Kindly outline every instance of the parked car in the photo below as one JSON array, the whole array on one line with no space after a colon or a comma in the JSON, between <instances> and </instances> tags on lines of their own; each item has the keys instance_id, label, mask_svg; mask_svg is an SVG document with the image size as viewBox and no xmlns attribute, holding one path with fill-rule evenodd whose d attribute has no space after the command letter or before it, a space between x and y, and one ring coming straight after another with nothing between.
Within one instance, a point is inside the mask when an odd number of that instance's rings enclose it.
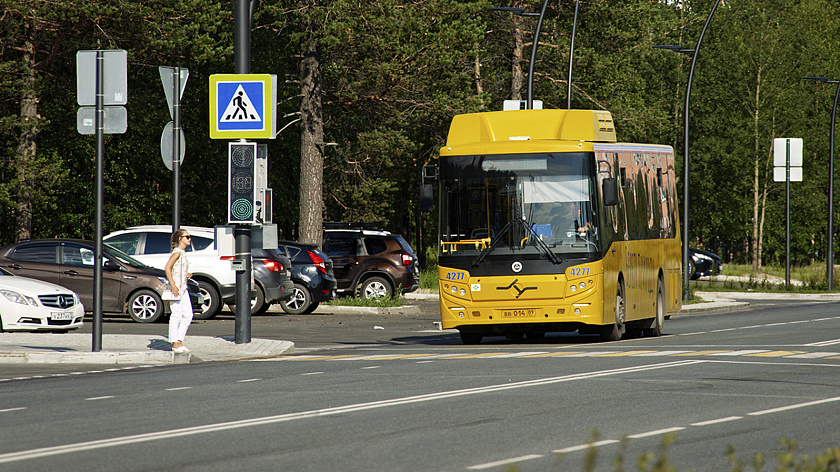
<instances>
[{"instance_id":1,"label":"parked car","mask_svg":"<svg viewBox=\"0 0 840 472\"><path fill-rule=\"evenodd\" d=\"M94 284L94 257L95 251L93 242L74 239L43 239L23 241L0 248L0 266L17 276L27 277L60 285L77 293L87 310L93 310ZM147 323L154 322L169 311L169 306L160 299L167 282L164 271L150 267L107 244L103 244L102 299L102 312L128 314L134 321ZM202 299L197 282L190 281L188 288L195 312L200 310Z\"/></svg>"},{"instance_id":2,"label":"parked car","mask_svg":"<svg viewBox=\"0 0 840 472\"><path fill-rule=\"evenodd\" d=\"M289 258L278 251L252 248L252 267L254 284L252 288L251 315L257 315L265 313L272 304L278 303L282 304L292 298L294 291L294 284L291 278L291 270L292 264ZM231 309L235 309L235 305L231 304Z\"/></svg>"},{"instance_id":3,"label":"parked car","mask_svg":"<svg viewBox=\"0 0 840 472\"><path fill-rule=\"evenodd\" d=\"M186 249L189 258L192 277L198 283L204 299L201 312L195 315L195 319L208 319L216 316L225 303L234 303L236 290L235 273L231 268L229 259L221 258L214 245L214 232L212 228L202 228L185 226L192 236L191 243ZM147 225L132 227L103 236L104 241L145 264L159 269L163 269L171 253L171 239L172 229L171 225Z\"/></svg>"},{"instance_id":4,"label":"parked car","mask_svg":"<svg viewBox=\"0 0 840 472\"><path fill-rule=\"evenodd\" d=\"M292 263L291 276L293 284L293 294L291 298L281 304L284 311L290 314L301 314L313 312L321 302L332 300L335 296L336 280L333 274L333 264L329 256L319 250L315 244L309 244L287 241L278 241L278 250L288 256Z\"/></svg>"},{"instance_id":5,"label":"parked car","mask_svg":"<svg viewBox=\"0 0 840 472\"><path fill-rule=\"evenodd\" d=\"M323 251L333 260L333 268L337 283L337 292L342 295L357 296L363 298L390 297L398 293L414 292L419 286L419 270L417 258L410 246L401 236L389 232L363 229L326 229L323 234ZM327 228L337 224L324 223ZM353 226L346 223L342 225Z\"/></svg>"},{"instance_id":6,"label":"parked car","mask_svg":"<svg viewBox=\"0 0 840 472\"><path fill-rule=\"evenodd\" d=\"M211 319L219 313L224 305L234 306L236 295L236 272L231 266L232 257L220 256L214 242L215 234L213 228L188 226L183 226L192 236L191 243L186 249L190 262L192 277L199 283L204 299L202 311L195 315L196 319ZM133 227L111 233L103 238L107 243L129 254L136 259L149 265L163 269L171 251L170 239L173 228L169 225L146 225ZM252 265L255 282L252 287L252 314L264 312L271 304L285 301L291 297L292 282L288 268L291 264L255 249L252 253Z\"/></svg>"},{"instance_id":7,"label":"parked car","mask_svg":"<svg viewBox=\"0 0 840 472\"><path fill-rule=\"evenodd\" d=\"M689 277L693 280L699 279L702 276L719 275L722 267L721 258L717 255L707 251L693 248L689 248L688 258L689 264L689 268L688 273L692 275Z\"/></svg>"},{"instance_id":8,"label":"parked car","mask_svg":"<svg viewBox=\"0 0 840 472\"><path fill-rule=\"evenodd\" d=\"M29 278L15 276L7 270L0 268L0 314L0 331L24 330L29 331L69 331L83 326L84 307L78 294L62 286Z\"/></svg>"}]
</instances>

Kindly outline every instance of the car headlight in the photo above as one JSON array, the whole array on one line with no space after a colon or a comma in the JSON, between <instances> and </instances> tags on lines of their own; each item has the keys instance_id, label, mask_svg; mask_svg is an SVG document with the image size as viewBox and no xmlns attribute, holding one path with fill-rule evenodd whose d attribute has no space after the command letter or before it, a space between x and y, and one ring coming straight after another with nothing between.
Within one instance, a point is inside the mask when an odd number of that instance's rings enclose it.
<instances>
[{"instance_id":1,"label":"car headlight","mask_svg":"<svg viewBox=\"0 0 840 472\"><path fill-rule=\"evenodd\" d=\"M0 290L0 294L1 293L9 300L15 303L26 305L30 305L37 306L37 302L33 298L25 296L22 294L14 291L8 290Z\"/></svg>"},{"instance_id":2,"label":"car headlight","mask_svg":"<svg viewBox=\"0 0 840 472\"><path fill-rule=\"evenodd\" d=\"M158 278L162 283L167 284L169 283L167 278L163 277L158 277Z\"/></svg>"}]
</instances>

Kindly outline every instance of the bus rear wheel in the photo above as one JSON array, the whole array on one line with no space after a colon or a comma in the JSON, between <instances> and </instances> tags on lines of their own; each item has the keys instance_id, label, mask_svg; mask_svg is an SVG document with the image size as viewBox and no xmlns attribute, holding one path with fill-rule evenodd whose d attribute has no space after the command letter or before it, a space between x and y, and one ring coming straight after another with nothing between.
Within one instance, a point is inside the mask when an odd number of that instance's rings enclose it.
<instances>
[{"instance_id":1,"label":"bus rear wheel","mask_svg":"<svg viewBox=\"0 0 840 472\"><path fill-rule=\"evenodd\" d=\"M620 340L624 335L626 328L626 305L623 282L620 281L617 288L615 314L615 322L609 325L601 326L600 331L601 340L607 342Z\"/></svg>"},{"instance_id":2,"label":"bus rear wheel","mask_svg":"<svg viewBox=\"0 0 840 472\"><path fill-rule=\"evenodd\" d=\"M655 317L651 322L651 327L642 330L645 337L657 337L662 335L665 317L665 306L663 282L661 278L658 281L655 311Z\"/></svg>"}]
</instances>

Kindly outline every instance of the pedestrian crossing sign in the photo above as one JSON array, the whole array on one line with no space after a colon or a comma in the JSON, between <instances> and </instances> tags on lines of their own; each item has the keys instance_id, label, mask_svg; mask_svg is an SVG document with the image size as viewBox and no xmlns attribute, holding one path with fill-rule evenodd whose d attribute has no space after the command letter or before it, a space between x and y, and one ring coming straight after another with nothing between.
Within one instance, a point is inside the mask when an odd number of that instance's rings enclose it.
<instances>
[{"instance_id":1,"label":"pedestrian crossing sign","mask_svg":"<svg viewBox=\"0 0 840 472\"><path fill-rule=\"evenodd\" d=\"M215 74L210 76L210 138L215 139L274 139L276 132L276 75L270 74Z\"/></svg>"}]
</instances>

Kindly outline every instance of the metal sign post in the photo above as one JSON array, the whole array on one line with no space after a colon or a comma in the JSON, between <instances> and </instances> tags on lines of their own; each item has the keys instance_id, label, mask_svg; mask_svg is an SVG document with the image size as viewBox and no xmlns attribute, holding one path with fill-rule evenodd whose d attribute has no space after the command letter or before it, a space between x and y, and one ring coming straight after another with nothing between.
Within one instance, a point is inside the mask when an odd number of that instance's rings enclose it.
<instances>
[{"instance_id":1,"label":"metal sign post","mask_svg":"<svg viewBox=\"0 0 840 472\"><path fill-rule=\"evenodd\" d=\"M173 203L172 226L173 232L180 228L180 167L183 160L185 144L184 139L184 134L181 128L181 100L189 74L188 68L160 66L159 71L169 107L170 114L173 119L164 129L164 134L161 139L161 151L164 162L173 172ZM170 145L167 150L163 144L166 140Z\"/></svg>"},{"instance_id":2,"label":"metal sign post","mask_svg":"<svg viewBox=\"0 0 840 472\"><path fill-rule=\"evenodd\" d=\"M100 352L102 348L102 273L104 261L103 252L104 162L104 135L108 133L124 133L126 129L125 110L121 105L125 105L127 100L127 53L123 50L77 51L77 103L82 106L94 105L93 121L94 133L90 133L89 112L80 110L77 114L77 129L80 134L96 134L96 157L94 267L92 346L92 352ZM108 123L109 117L106 113L107 108L116 112L110 115L117 119L117 123ZM90 71L94 71L94 77L90 76Z\"/></svg>"},{"instance_id":3,"label":"metal sign post","mask_svg":"<svg viewBox=\"0 0 840 472\"><path fill-rule=\"evenodd\" d=\"M790 181L802 181L802 158L803 140L800 138L775 138L774 143L774 181L786 181L786 274L785 278L786 286L790 288Z\"/></svg>"}]
</instances>

